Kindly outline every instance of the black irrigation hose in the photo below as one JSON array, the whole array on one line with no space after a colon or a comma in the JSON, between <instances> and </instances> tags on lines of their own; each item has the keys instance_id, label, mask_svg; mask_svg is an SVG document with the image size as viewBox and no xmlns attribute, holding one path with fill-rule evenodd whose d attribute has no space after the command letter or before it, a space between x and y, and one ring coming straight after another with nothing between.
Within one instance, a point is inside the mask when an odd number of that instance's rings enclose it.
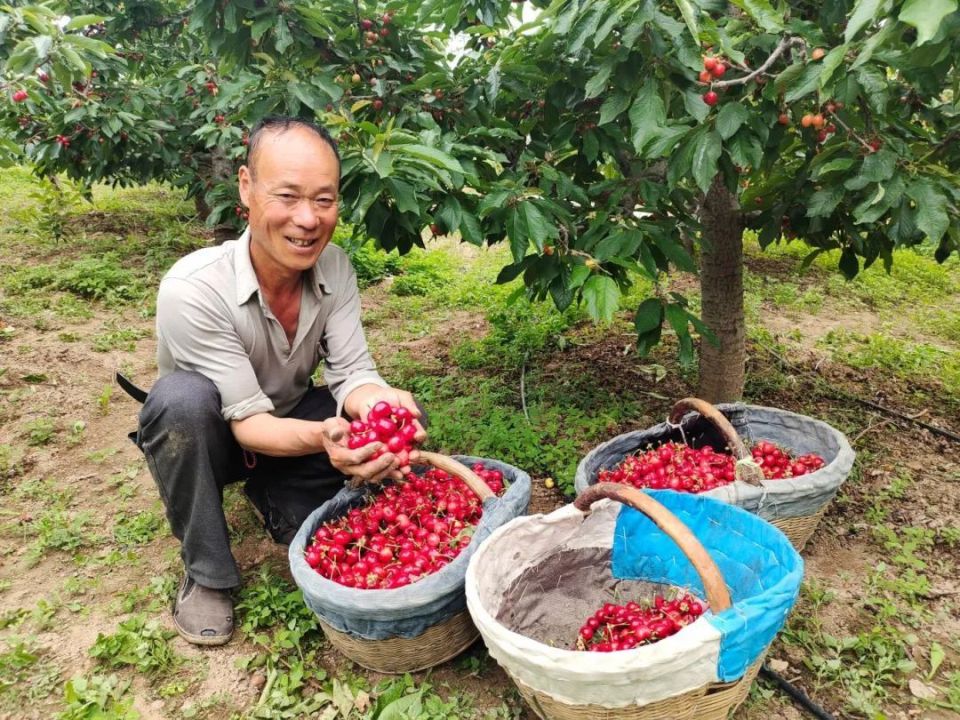
<instances>
[{"instance_id":1,"label":"black irrigation hose","mask_svg":"<svg viewBox=\"0 0 960 720\"><path fill-rule=\"evenodd\" d=\"M774 683L787 694L803 709L819 720L836 720L834 717L808 697L808 696L778 673L772 670L765 664L760 669L760 676Z\"/></svg>"},{"instance_id":2,"label":"black irrigation hose","mask_svg":"<svg viewBox=\"0 0 960 720\"><path fill-rule=\"evenodd\" d=\"M806 371L789 361L771 348L761 343L757 343L785 367L797 374L810 376L815 384L823 385L826 396L836 400L845 400L859 403L901 420L912 423L956 442L960 442L960 435L949 430L921 421L915 417L910 416L867 399L837 390L831 386L820 376Z\"/></svg>"}]
</instances>

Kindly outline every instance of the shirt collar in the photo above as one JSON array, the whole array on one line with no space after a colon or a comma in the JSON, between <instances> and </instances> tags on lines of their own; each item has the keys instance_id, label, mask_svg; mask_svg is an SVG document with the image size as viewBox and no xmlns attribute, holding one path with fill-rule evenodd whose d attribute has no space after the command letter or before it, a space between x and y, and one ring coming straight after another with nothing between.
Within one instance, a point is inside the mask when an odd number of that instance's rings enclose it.
<instances>
[{"instance_id":1,"label":"shirt collar","mask_svg":"<svg viewBox=\"0 0 960 720\"><path fill-rule=\"evenodd\" d=\"M237 292L237 304L241 305L247 302L253 294L259 291L259 283L250 256L250 231L249 226L238 239L235 260L235 272ZM318 300L322 299L323 295L331 292L329 284L322 272L319 261L311 268L309 286Z\"/></svg>"}]
</instances>

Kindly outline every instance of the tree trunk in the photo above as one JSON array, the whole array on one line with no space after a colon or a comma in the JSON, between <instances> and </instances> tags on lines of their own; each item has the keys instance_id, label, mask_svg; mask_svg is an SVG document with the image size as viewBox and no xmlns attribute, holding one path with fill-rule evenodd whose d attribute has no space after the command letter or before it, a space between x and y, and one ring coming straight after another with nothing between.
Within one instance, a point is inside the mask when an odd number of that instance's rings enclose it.
<instances>
[{"instance_id":1,"label":"tree trunk","mask_svg":"<svg viewBox=\"0 0 960 720\"><path fill-rule=\"evenodd\" d=\"M701 340L699 371L699 397L712 403L741 400L744 387L745 365L745 329L743 275L743 226L741 212L736 199L723 184L722 177L718 174L705 198L701 211L703 235L700 269L702 300L702 319L716 336L720 346L716 346L703 337Z\"/></svg>"},{"instance_id":2,"label":"tree trunk","mask_svg":"<svg viewBox=\"0 0 960 720\"><path fill-rule=\"evenodd\" d=\"M236 174L233 162L222 148L216 147L211 153L202 157L199 166L199 175L208 189L212 184L233 181ZM214 244L221 244L228 240L236 239L239 234L233 226L227 223L221 223L214 226ZM195 207L201 220L206 223L212 209L206 200L206 193L202 193L194 197Z\"/></svg>"}]
</instances>

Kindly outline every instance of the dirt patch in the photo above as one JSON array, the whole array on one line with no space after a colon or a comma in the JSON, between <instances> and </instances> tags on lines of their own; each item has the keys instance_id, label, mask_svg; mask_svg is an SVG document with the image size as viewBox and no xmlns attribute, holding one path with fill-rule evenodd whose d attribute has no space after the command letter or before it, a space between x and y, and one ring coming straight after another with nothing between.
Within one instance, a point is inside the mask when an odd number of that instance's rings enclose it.
<instances>
[{"instance_id":1,"label":"dirt patch","mask_svg":"<svg viewBox=\"0 0 960 720\"><path fill-rule=\"evenodd\" d=\"M0 341L0 443L24 452L16 470L6 470L3 525L6 552L0 556L0 575L10 586L0 594L0 618L22 613L21 624L6 631L35 635L45 654L69 675L95 669L88 652L99 634L112 633L127 615L118 605L131 590L147 588L154 577L179 575L178 545L164 527L159 537L135 549L133 558L110 558L116 513L162 512L154 485L140 454L125 435L135 427L139 405L113 385L113 372L119 368L149 388L156 374L153 320L134 309L116 310L97 305L94 319L78 322L57 321L41 330L28 318L0 318L0 328L15 327L11 339ZM957 416L939 401L934 383L927 388L929 404L917 405L917 390L884 373L865 373L827 362L812 351L814 339L833 329L879 328L879 320L867 311L814 318L768 316L767 327L787 338L799 327L802 340L789 340L791 367L784 367L765 349L751 346L750 375L767 383L756 387L750 400L822 418L848 433L861 457L861 467L842 490L805 553L808 582L828 588L834 597L818 611L824 628L839 637L854 635L864 627L858 607L868 590L865 580L899 551L875 536L875 512L885 512L891 526L927 531L928 555L937 558L923 570L931 584L925 599L933 619L920 630L918 665L929 668L928 648L934 641L949 649L960 634L957 587L958 547L945 541L946 531L957 528L960 503L960 446L914 425L830 394L829 389L876 399L910 414L926 411L923 420L957 430ZM636 357L628 324L596 330L577 329L578 342L540 358L541 383L557 380L556 386L576 390L579 382L640 404L637 415L608 430L610 436L661 422L675 400L693 393L692 378L677 371L671 339L644 361ZM232 698L232 707L249 710L257 700L251 672L237 670L235 661L258 652L257 646L239 634L225 649L199 650L176 638L172 648L187 659L194 681L185 696L163 698L141 677L134 682L137 708L145 719L177 717L186 709L221 694ZM511 682L478 644L459 658L416 678L475 696L478 708L495 708L515 693ZM464 338L481 338L490 330L481 315L452 310L429 335L399 343L406 354L428 369L448 367L451 347ZM236 537L235 552L245 578L252 578L266 562L285 569L286 552L269 541L241 500L227 512ZM78 549L47 548L35 564L28 557L42 530L39 521L56 510L64 513L57 522L87 514L83 543ZM818 687L801 651L778 642L772 654L789 662L793 677L829 708L837 712L845 699L837 689ZM147 335L132 350L94 351L91 340L109 320ZM776 698L744 709L738 718L797 720L798 712ZM530 513L548 513L566 501L557 489L546 489L543 478L533 478ZM48 718L60 707L60 690L12 718ZM57 606L50 628L41 629L29 615L43 601ZM322 659L331 673L361 672L331 650ZM52 424L50 441L31 444L31 426L48 419ZM752 272L787 272L786 261L749 261ZM363 294L364 309L373 312L383 303L385 289L373 288ZM887 705L897 711L912 704L904 689ZM145 612L172 628L168 609ZM67 329L80 339L70 344L58 335ZM379 348L379 329L370 333L372 348ZM209 717L228 718L229 711L219 708ZM813 612L808 603L796 612ZM931 711L923 717L948 717ZM382 676L365 673L374 683Z\"/></svg>"}]
</instances>

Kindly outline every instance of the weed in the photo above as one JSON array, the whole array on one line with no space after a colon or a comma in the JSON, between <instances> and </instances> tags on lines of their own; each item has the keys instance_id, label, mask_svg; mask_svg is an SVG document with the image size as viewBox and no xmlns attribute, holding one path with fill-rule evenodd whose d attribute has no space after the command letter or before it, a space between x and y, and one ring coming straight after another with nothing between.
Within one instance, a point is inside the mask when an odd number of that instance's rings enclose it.
<instances>
[{"instance_id":1,"label":"weed","mask_svg":"<svg viewBox=\"0 0 960 720\"><path fill-rule=\"evenodd\" d=\"M288 582L267 567L263 567L255 582L247 584L241 591L235 610L241 618L240 628L255 642L271 650L278 652L294 649L300 652L319 640L319 629L315 617L306 605L299 589L292 589ZM263 631L274 629L272 637Z\"/></svg>"},{"instance_id":2,"label":"weed","mask_svg":"<svg viewBox=\"0 0 960 720\"><path fill-rule=\"evenodd\" d=\"M105 416L109 414L111 400L113 392L113 385L105 385L97 398L97 404L99 411L102 416Z\"/></svg>"},{"instance_id":3,"label":"weed","mask_svg":"<svg viewBox=\"0 0 960 720\"><path fill-rule=\"evenodd\" d=\"M72 422L70 432L66 440L67 444L72 447L80 444L83 440L86 428L86 423L81 420Z\"/></svg>"},{"instance_id":4,"label":"weed","mask_svg":"<svg viewBox=\"0 0 960 720\"><path fill-rule=\"evenodd\" d=\"M163 519L151 511L143 511L131 516L122 511L114 517L113 537L115 542L122 547L139 546L151 542L161 531L163 524Z\"/></svg>"},{"instance_id":5,"label":"weed","mask_svg":"<svg viewBox=\"0 0 960 720\"><path fill-rule=\"evenodd\" d=\"M140 609L150 613L155 613L170 606L177 590L178 578L173 574L166 574L152 577L147 585L134 588L127 592L120 600L120 605L122 612L127 613Z\"/></svg>"},{"instance_id":6,"label":"weed","mask_svg":"<svg viewBox=\"0 0 960 720\"><path fill-rule=\"evenodd\" d=\"M0 708L14 713L25 705L32 704L49 696L60 681L60 672L55 663L44 657L44 650L31 638L5 638L6 649L0 655Z\"/></svg>"},{"instance_id":7,"label":"weed","mask_svg":"<svg viewBox=\"0 0 960 720\"><path fill-rule=\"evenodd\" d=\"M81 190L72 181L52 175L36 179L36 184L29 194L30 198L37 203L38 208L33 221L35 236L41 240L52 240L58 244L65 239L67 219L75 211L82 200Z\"/></svg>"},{"instance_id":8,"label":"weed","mask_svg":"<svg viewBox=\"0 0 960 720\"><path fill-rule=\"evenodd\" d=\"M77 342L81 339L79 334L75 332L62 332L58 334L58 338L61 342L68 343L73 343Z\"/></svg>"},{"instance_id":9,"label":"weed","mask_svg":"<svg viewBox=\"0 0 960 720\"><path fill-rule=\"evenodd\" d=\"M101 464L120 451L116 448L102 448L104 449L88 452L86 455L86 459L96 464Z\"/></svg>"},{"instance_id":10,"label":"weed","mask_svg":"<svg viewBox=\"0 0 960 720\"><path fill-rule=\"evenodd\" d=\"M177 634L163 628L159 621L155 619L147 621L141 616L134 616L120 623L116 633L109 635L99 634L89 653L101 663L113 668L127 666L135 667L141 672L149 674L164 674L172 669L182 661L170 648L169 640Z\"/></svg>"},{"instance_id":11,"label":"weed","mask_svg":"<svg viewBox=\"0 0 960 720\"><path fill-rule=\"evenodd\" d=\"M9 481L23 473L23 451L8 444L0 444L0 495L9 489L8 485Z\"/></svg>"},{"instance_id":12,"label":"weed","mask_svg":"<svg viewBox=\"0 0 960 720\"><path fill-rule=\"evenodd\" d=\"M114 350L121 350L133 353L136 349L136 342L151 335L149 331L137 328L119 328L113 327L93 337L92 348L98 352L108 352Z\"/></svg>"},{"instance_id":13,"label":"weed","mask_svg":"<svg viewBox=\"0 0 960 720\"><path fill-rule=\"evenodd\" d=\"M57 550L71 552L94 543L95 539L87 533L86 527L90 521L89 513L70 514L61 509L52 508L46 511L31 523L30 530L35 539L28 552L28 560L34 564L48 550Z\"/></svg>"},{"instance_id":14,"label":"weed","mask_svg":"<svg viewBox=\"0 0 960 720\"><path fill-rule=\"evenodd\" d=\"M49 444L52 440L56 432L56 426L53 420L46 418L39 418L30 422L26 426L26 435L28 444L32 446L43 446Z\"/></svg>"},{"instance_id":15,"label":"weed","mask_svg":"<svg viewBox=\"0 0 960 720\"><path fill-rule=\"evenodd\" d=\"M56 715L54 720L138 720L141 714L132 708L134 699L125 697L130 685L129 681L121 681L115 675L105 676L95 675L89 678L77 676L66 683L64 701L67 708Z\"/></svg>"},{"instance_id":16,"label":"weed","mask_svg":"<svg viewBox=\"0 0 960 720\"><path fill-rule=\"evenodd\" d=\"M358 284L363 288L380 281L386 277L397 273L401 266L401 259L398 253L388 253L374 247L372 243L367 242L354 249L346 247L357 276ZM334 237L337 244L344 244L341 238Z\"/></svg>"},{"instance_id":17,"label":"weed","mask_svg":"<svg viewBox=\"0 0 960 720\"><path fill-rule=\"evenodd\" d=\"M82 257L69 263L57 265L40 265L21 268L8 274L3 286L13 294L23 294L35 290L62 290L87 300L100 300L113 304L141 299L145 294L145 289L137 278L132 273L121 266L115 253L108 252L100 255Z\"/></svg>"},{"instance_id":18,"label":"weed","mask_svg":"<svg viewBox=\"0 0 960 720\"><path fill-rule=\"evenodd\" d=\"M54 306L58 315L64 319L76 321L81 321L90 319L94 317L94 312L88 301L71 294L66 294L58 298L55 302Z\"/></svg>"},{"instance_id":19,"label":"weed","mask_svg":"<svg viewBox=\"0 0 960 720\"><path fill-rule=\"evenodd\" d=\"M883 334L863 335L839 330L828 332L819 343L831 350L835 360L863 369L872 368L882 369L904 379L938 378L949 394L960 395L960 358L957 353L925 343L913 343Z\"/></svg>"}]
</instances>

